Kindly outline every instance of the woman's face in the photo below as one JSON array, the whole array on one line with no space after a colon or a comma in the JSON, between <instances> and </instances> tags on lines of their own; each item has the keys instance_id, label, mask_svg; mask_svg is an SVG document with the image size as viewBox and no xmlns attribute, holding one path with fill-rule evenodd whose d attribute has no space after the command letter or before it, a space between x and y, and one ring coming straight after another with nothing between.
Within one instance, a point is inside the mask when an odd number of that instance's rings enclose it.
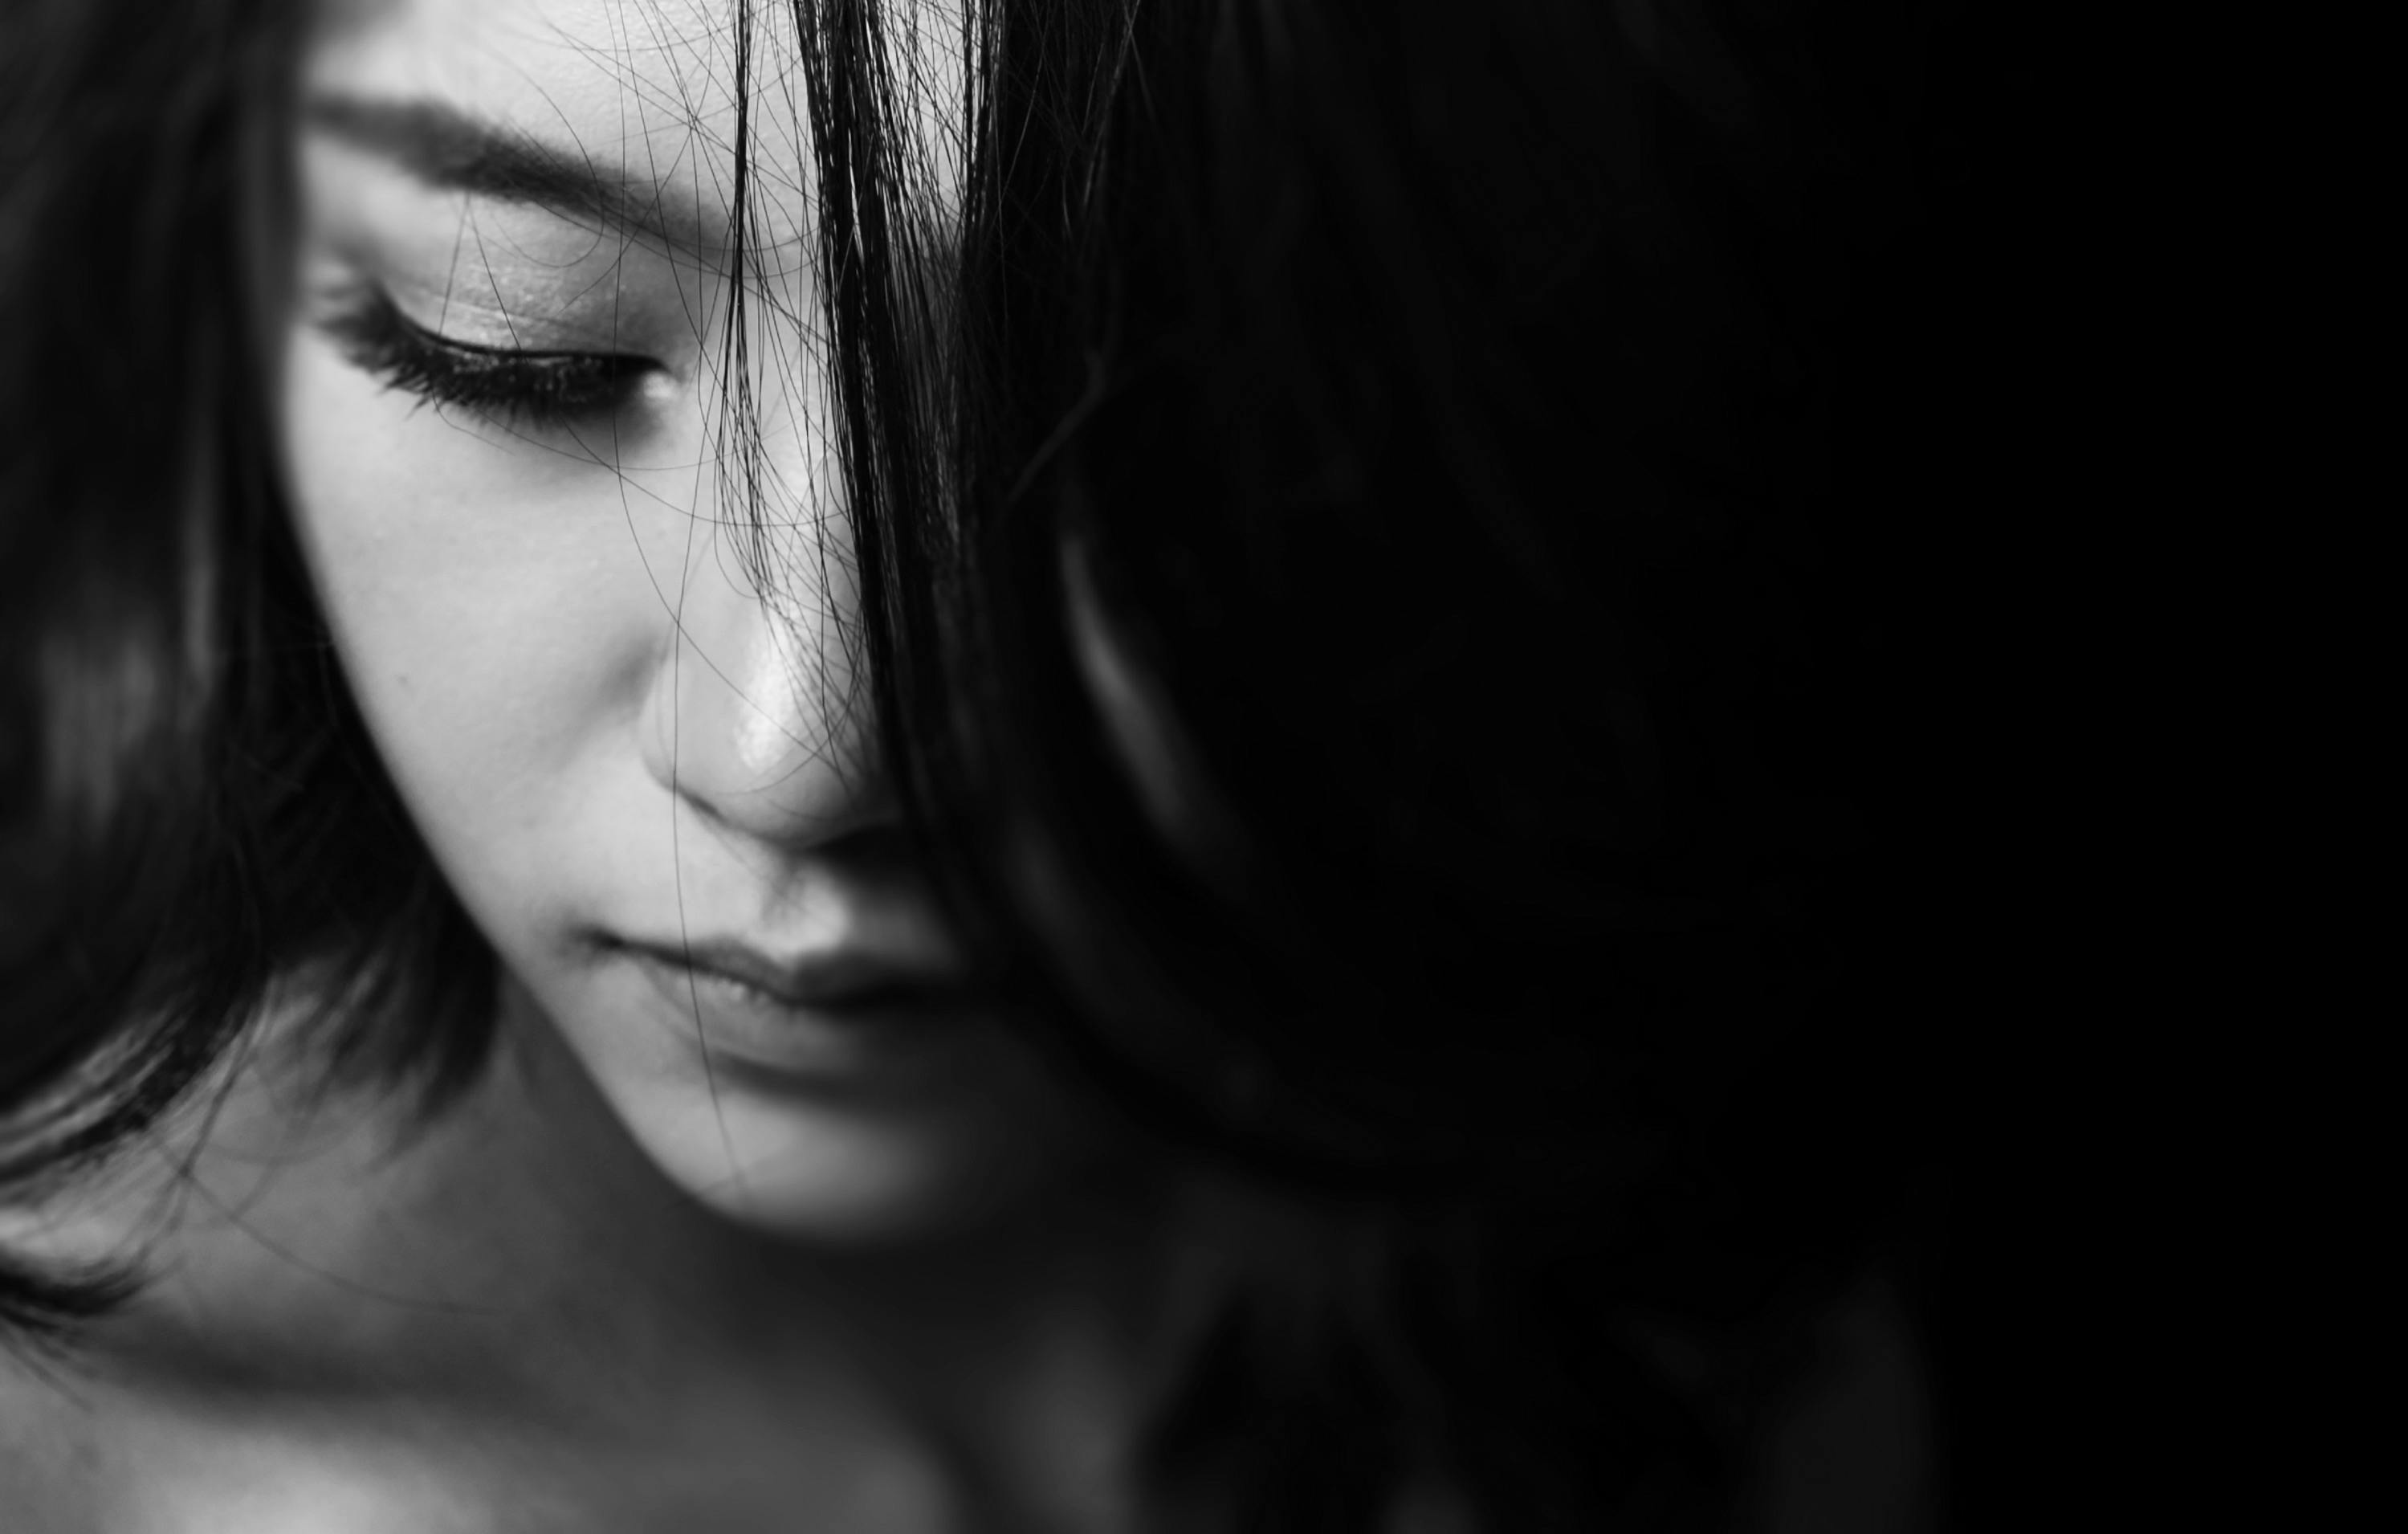
<instances>
[{"instance_id":1,"label":"woman's face","mask_svg":"<svg viewBox=\"0 0 2408 1534\"><path fill-rule=\"evenodd\" d=\"M740 102L733 0L336 0L305 60L302 259L281 415L300 528L349 676L384 759L436 856L521 990L557 1028L638 1143L674 1181L738 1219L812 1239L937 1229L979 1215L1063 1155L1073 1113L1019 1044L947 987L957 959L899 845L852 637L856 595L819 356L802 90L777 5L760 5ZM951 38L939 24L921 49L923 69L941 68ZM731 225L743 122L748 216Z\"/></svg>"}]
</instances>

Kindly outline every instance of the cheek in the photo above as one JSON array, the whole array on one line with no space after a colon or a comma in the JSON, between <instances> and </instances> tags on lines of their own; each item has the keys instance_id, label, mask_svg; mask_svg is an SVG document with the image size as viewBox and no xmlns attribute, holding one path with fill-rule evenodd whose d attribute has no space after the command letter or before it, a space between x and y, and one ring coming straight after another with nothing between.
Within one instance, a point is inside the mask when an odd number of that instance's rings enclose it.
<instances>
[{"instance_id":1,"label":"cheek","mask_svg":"<svg viewBox=\"0 0 2408 1534\"><path fill-rule=\"evenodd\" d=\"M495 811L557 779L582 740L624 704L649 641L644 625L629 611L608 556L628 538L624 521L613 530L591 510L597 488L607 496L614 477L604 467L530 452L501 430L413 405L352 370L323 343L304 334L293 347L284 433L297 527L350 682L396 782L439 848L452 828L487 830Z\"/></svg>"},{"instance_id":2,"label":"cheek","mask_svg":"<svg viewBox=\"0 0 2408 1534\"><path fill-rule=\"evenodd\" d=\"M858 1082L817 1097L776 1093L700 1074L692 1050L673 1046L614 969L584 962L562 935L576 918L642 913L645 930L673 930L686 899L723 910L758 910L762 859L728 856L711 836L673 837L676 808L645 753L659 738L658 682L698 648L673 642L672 601L689 634L709 631L695 609L719 557L696 538L695 471L700 441L659 448L660 468L615 469L384 391L307 332L293 345L283 421L296 523L351 684L389 772L444 872L514 975L509 993L551 1025L607 1109L657 1168L696 1199L746 1225L799 1238L876 1240L978 1222L1087 1154L1094 1129L1050 1072L1000 1030L967 1041L957 1057L902 1086Z\"/></svg>"}]
</instances>

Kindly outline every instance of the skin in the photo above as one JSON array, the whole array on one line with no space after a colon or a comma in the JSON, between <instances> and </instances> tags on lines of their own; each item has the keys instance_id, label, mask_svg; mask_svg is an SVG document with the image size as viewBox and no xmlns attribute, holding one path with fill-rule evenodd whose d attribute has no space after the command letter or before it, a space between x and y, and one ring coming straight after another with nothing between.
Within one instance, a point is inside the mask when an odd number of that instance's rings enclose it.
<instances>
[{"instance_id":1,"label":"skin","mask_svg":"<svg viewBox=\"0 0 2408 1534\"><path fill-rule=\"evenodd\" d=\"M852 565L822 380L793 319L816 313L802 197L756 197L742 328L768 492L752 502L724 480L723 361L729 337L726 190L736 178L723 6L412 0L375 6L327 29L305 69L305 98L438 102L616 168L687 229L691 248L558 212L429 187L389 157L321 133L307 145L301 311L293 329L284 434L301 530L350 679L390 771L453 888L635 1138L674 1183L733 1219L810 1240L882 1240L980 1218L1078 1154L1079 1112L1010 1035L966 1003L913 1025L864 1025L839 1008L754 1017L709 975L666 973L618 945L738 944L780 964L867 962L941 982L957 965L930 899L905 861L851 652ZM372 288L422 326L471 345L632 355L653 365L627 409L547 424L424 401L361 368L324 324ZM791 105L763 91L752 122L755 189L809 186L812 176Z\"/></svg>"},{"instance_id":2,"label":"skin","mask_svg":"<svg viewBox=\"0 0 2408 1534\"><path fill-rule=\"evenodd\" d=\"M418 829L506 968L498 1059L466 1101L428 1127L390 1101L313 1096L277 1043L310 1019L296 1006L193 1112L76 1209L0 1231L36 1256L144 1252L160 1281L104 1327L71 1379L0 1369L0 1495L40 1529L548 1529L1106 1530L1129 1527L1127 1447L1210 1285L1163 1234L1197 1228L1184 1195L974 999L945 992L960 962L901 841L852 661L849 536L828 453L829 404L796 317L811 316L808 156L776 68L756 98L745 347L768 495L750 503L720 473L730 294L724 192L735 175L724 0L376 0L330 7L304 59L304 101L435 102L623 172L675 237L444 188L355 134L307 132L280 427L296 523L349 681ZM342 322L380 291L410 322L463 344L630 355L643 370L617 408L552 423L420 399L363 362ZM656 958L687 943L741 946L777 965L896 976L931 998L898 1011L846 1003L772 1006Z\"/></svg>"},{"instance_id":3,"label":"skin","mask_svg":"<svg viewBox=\"0 0 2408 1534\"><path fill-rule=\"evenodd\" d=\"M752 111L757 202L745 346L770 494L760 531L718 474L729 291L724 222L734 121L724 0L349 0L329 9L305 61L305 95L435 101L622 169L683 226L673 239L432 186L386 153L320 132L302 145L301 229L280 425L297 523L350 680L389 770L443 870L506 964L499 1057L466 1100L430 1127L387 1102L314 1096L276 1044L311 1020L296 1008L189 1113L73 1211L5 1221L0 1237L37 1258L144 1252L159 1282L104 1326L70 1375L0 1368L0 1498L12 1529L149 1531L804 1530L890 1534L985 1529L1099 1534L1134 1527L1130 1441L1228 1275L1200 1255L1260 1212L1155 1166L970 1000L896 1019L801 1006L771 1019L695 977L681 1000L626 944L736 943L779 958L846 956L940 982L958 960L897 840L845 635L856 596L817 371L791 317L811 315L807 153L769 68ZM423 327L472 345L630 354L649 366L623 409L548 424L419 400L360 363L340 324L371 288ZM1812 1512L1806 1492L1913 1420L1920 1384L1897 1358L1895 1319L1866 1308L1830 1345L1872 1359L1782 1445L1770 1500ZM1102 641L1081 632L1099 696L1135 695ZM1139 729L1123 742L1139 772L1167 753Z\"/></svg>"}]
</instances>

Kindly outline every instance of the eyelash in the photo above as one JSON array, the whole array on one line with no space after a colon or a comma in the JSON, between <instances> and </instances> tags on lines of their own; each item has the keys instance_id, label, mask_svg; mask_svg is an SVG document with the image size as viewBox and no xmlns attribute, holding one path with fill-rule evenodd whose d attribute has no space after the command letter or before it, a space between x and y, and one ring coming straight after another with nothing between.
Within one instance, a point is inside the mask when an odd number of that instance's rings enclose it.
<instances>
[{"instance_id":1,"label":"eyelash","mask_svg":"<svg viewBox=\"0 0 2408 1534\"><path fill-rule=\"evenodd\" d=\"M325 328L352 364L386 383L436 404L462 406L499 420L515 420L538 427L606 416L626 407L644 378L658 368L651 360L625 354L523 351L484 347L450 339L409 321L382 291L370 291L350 308L327 322Z\"/></svg>"}]
</instances>

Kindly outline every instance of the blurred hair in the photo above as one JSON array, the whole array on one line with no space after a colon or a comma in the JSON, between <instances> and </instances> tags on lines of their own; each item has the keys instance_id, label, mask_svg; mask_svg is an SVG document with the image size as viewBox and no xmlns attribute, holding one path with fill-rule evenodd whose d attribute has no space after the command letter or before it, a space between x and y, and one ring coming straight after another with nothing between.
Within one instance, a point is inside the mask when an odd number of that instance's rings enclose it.
<instances>
[{"instance_id":1,"label":"blurred hair","mask_svg":"<svg viewBox=\"0 0 2408 1534\"><path fill-rule=\"evenodd\" d=\"M1837 116L1860 103L1818 67L1809 16L1741 6L1080 0L969 7L969 129L960 219L931 216L918 106L875 6L800 7L821 175L831 331L882 713L934 867L999 980L1067 1058L1153 1125L1300 1200L1267 1283L1240 1296L1156 1442L1164 1474L1233 1503L1247 1528L1371 1528L1401 1486L1435 1474L1501 1527L1593 1527L1607 1516L1700 1517L1731 1491L1734 1436L1651 1362L1630 1317L1648 1310L1717 1326L1775 1318L1858 1263L1918 1152L1897 1139L1915 1068L1859 973L1885 910L1858 822L1899 699L1865 691L1880 594L1860 540L1881 536L1824 463L1866 295L1850 288L1895 168L1855 159Z\"/></svg>"},{"instance_id":2,"label":"blurred hair","mask_svg":"<svg viewBox=\"0 0 2408 1534\"><path fill-rule=\"evenodd\" d=\"M306 978L331 1070L420 1080L437 1095L469 1077L481 1048L492 962L425 858L349 705L280 499L269 402L283 324L292 62L305 8L292 0L203 0L165 8L49 0L0 10L0 1192L32 1199L135 1139L203 1081L280 986ZM102 1308L129 1286L123 1271L68 1274L0 1264L0 1321L38 1330Z\"/></svg>"},{"instance_id":3,"label":"blurred hair","mask_svg":"<svg viewBox=\"0 0 2408 1534\"><path fill-rule=\"evenodd\" d=\"M1238 1171L1284 1208L1153 1442L1167 1505L1208 1504L1248 1529L1371 1529L1413 1485L1447 1482L1494 1527L1689 1527L1727 1502L1735 1428L1653 1361L1631 1315L1742 1325L1860 1258L1904 1155L1867 1064L1895 1043L1877 986L1885 898L1856 824L1900 700L1872 687L1863 491L1827 466L1855 380L1846 337L1891 167L1802 10L1696 3L997 0L945 15L969 62L963 101L928 103L887 8L864 0L794 0L792 19L818 157L823 298L881 731L924 860L1003 1003L1141 1125ZM0 21L0 1106L20 1191L124 1142L198 1081L282 979L312 980L337 1067L457 1084L482 1052L492 961L431 870L351 713L278 503L267 410L280 287L294 4L217 0L170 9L55 1ZM122 1287L8 1269L0 1307L22 1323L89 1313ZM739 78L763 29L738 6ZM968 191L949 207L939 171L957 151ZM1912 57L1905 26L1868 65Z\"/></svg>"}]
</instances>

